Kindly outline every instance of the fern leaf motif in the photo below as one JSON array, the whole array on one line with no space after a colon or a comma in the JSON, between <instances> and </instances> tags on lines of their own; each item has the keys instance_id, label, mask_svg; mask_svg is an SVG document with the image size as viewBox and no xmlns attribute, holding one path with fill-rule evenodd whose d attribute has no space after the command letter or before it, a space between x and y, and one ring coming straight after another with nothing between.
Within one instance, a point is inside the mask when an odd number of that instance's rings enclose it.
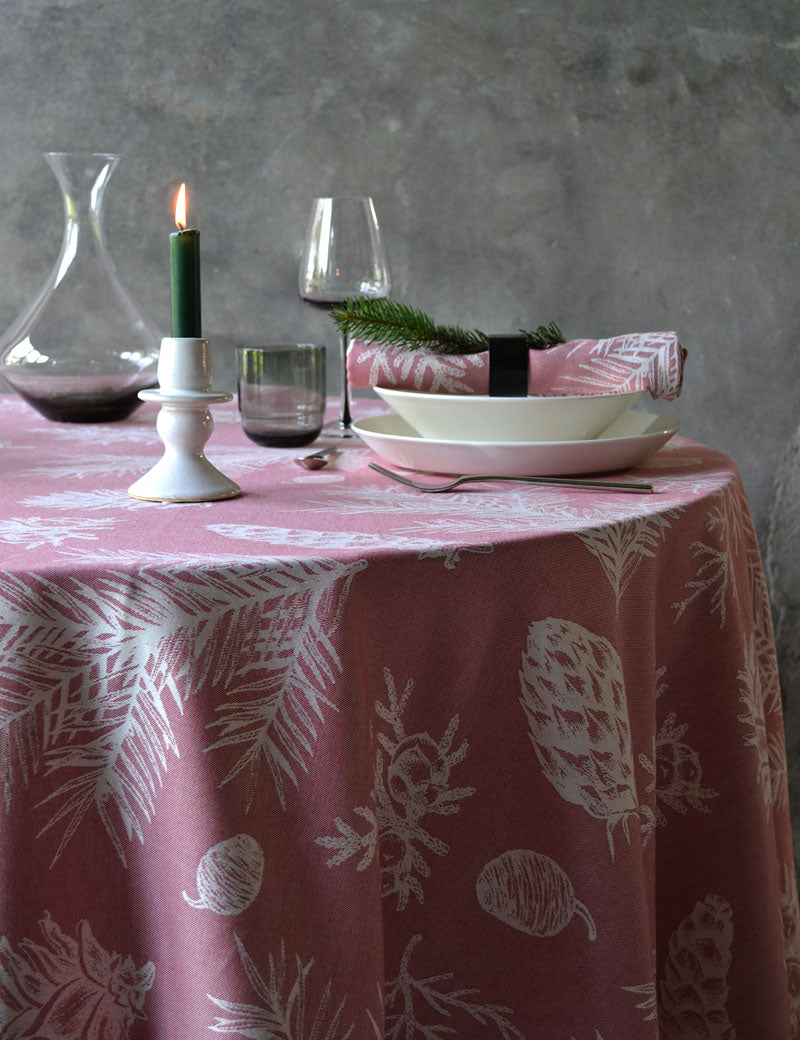
<instances>
[{"instance_id":1,"label":"fern leaf motif","mask_svg":"<svg viewBox=\"0 0 800 1040\"><path fill-rule=\"evenodd\" d=\"M606 821L608 844L614 858L614 830L619 823L630 842L629 819L641 818L643 843L648 840L655 822L652 810L639 804L634 775L634 760L621 661L611 642L570 621L550 617L530 625L520 673L523 705L535 751L545 777L566 801L583 807L590 816Z\"/></svg>"}]
</instances>

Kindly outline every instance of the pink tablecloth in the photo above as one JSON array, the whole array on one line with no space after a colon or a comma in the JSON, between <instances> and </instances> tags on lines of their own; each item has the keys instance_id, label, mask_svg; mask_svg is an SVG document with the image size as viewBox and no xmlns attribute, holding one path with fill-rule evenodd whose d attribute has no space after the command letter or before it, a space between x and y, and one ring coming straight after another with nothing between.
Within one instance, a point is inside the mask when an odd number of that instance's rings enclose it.
<instances>
[{"instance_id":1,"label":"pink tablecloth","mask_svg":"<svg viewBox=\"0 0 800 1040\"><path fill-rule=\"evenodd\" d=\"M0 780L4 805L0 820L0 1038L196 1040L211 1033L271 1040L461 1037L539 1040L787 1040L800 1035L800 947L788 815L781 710L765 585L750 517L734 466L714 450L677 438L637 471L658 486L655 497L487 484L449 496L421 496L368 470L369 449L354 443L325 472L307 474L292 463L295 452L261 449L245 439L231 407L221 407L208 455L246 491L237 501L168 507L129 499L125 490L160 454L152 410L108 427L46 423L15 398L0 399Z\"/></svg>"}]
</instances>

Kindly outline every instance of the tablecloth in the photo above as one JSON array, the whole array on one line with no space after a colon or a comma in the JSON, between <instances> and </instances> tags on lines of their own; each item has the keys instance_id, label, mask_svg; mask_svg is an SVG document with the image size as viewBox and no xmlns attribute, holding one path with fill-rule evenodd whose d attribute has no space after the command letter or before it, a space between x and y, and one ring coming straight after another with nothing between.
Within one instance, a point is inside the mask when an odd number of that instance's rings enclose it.
<instances>
[{"instance_id":1,"label":"tablecloth","mask_svg":"<svg viewBox=\"0 0 800 1040\"><path fill-rule=\"evenodd\" d=\"M92 426L47 423L12 395L0 400L0 1038L186 1040L215 1033L264 1040L491 1038L538 1040L783 1040L800 1036L800 935L791 847L781 709L767 595L753 526L736 467L721 453L678 436L632 473L656 483L653 497L496 483L427 497L368 470L370 450L354 441L324 471L309 474L293 464L296 451L260 448L245 439L232 406L217 407L208 457L244 489L238 500L185 505L145 504L125 491L161 454L150 405L123 423Z\"/></svg>"}]
</instances>

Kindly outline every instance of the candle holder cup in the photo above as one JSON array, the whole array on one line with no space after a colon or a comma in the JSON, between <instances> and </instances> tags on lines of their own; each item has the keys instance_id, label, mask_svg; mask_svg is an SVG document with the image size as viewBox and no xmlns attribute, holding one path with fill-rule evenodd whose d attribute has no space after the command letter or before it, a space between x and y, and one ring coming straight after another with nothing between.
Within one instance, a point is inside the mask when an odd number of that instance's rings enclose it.
<instances>
[{"instance_id":1,"label":"candle holder cup","mask_svg":"<svg viewBox=\"0 0 800 1040\"><path fill-rule=\"evenodd\" d=\"M127 490L132 497L148 501L193 502L227 499L241 495L241 489L209 462L204 453L205 446L213 430L213 420L208 406L232 400L232 394L212 391L212 364L209 341L199 338L165 337L162 341L158 367L159 389L139 391L141 400L161 403L161 408L157 420L157 429L164 446L164 454L157 464Z\"/></svg>"}]
</instances>

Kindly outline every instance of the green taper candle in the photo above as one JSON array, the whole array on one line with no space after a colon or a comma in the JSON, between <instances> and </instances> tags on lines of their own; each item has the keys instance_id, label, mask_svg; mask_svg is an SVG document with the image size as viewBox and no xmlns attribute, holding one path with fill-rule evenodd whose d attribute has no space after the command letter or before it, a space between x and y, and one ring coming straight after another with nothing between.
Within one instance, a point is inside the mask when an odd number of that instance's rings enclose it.
<instances>
[{"instance_id":1,"label":"green taper candle","mask_svg":"<svg viewBox=\"0 0 800 1040\"><path fill-rule=\"evenodd\" d=\"M184 337L201 338L201 326L200 263L199 230L186 228L185 184L182 184L176 202L175 219L180 231L170 234L171 298L171 335L177 338Z\"/></svg>"}]
</instances>

